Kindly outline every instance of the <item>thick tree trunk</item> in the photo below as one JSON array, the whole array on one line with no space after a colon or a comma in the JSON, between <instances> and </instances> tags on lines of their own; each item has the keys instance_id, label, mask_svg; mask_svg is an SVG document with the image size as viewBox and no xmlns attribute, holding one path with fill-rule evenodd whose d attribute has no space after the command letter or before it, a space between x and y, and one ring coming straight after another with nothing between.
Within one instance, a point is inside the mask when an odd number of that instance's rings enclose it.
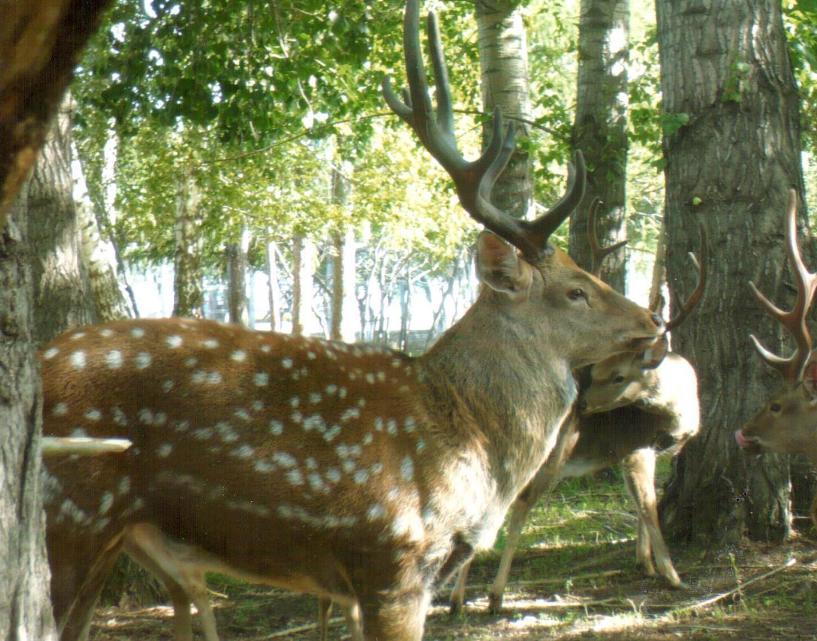
<instances>
[{"instance_id":1,"label":"thick tree trunk","mask_svg":"<svg viewBox=\"0 0 817 641\"><path fill-rule=\"evenodd\" d=\"M489 115L498 106L507 120L516 120L518 138L527 137L532 116L529 97L527 42L521 4L516 0L475 0L477 21L483 109ZM495 203L515 217L523 218L527 215L532 203L533 191L532 176L529 154L518 144L504 172L500 176L493 191Z\"/></svg>"},{"instance_id":2,"label":"thick tree trunk","mask_svg":"<svg viewBox=\"0 0 817 641\"><path fill-rule=\"evenodd\" d=\"M24 191L14 207L0 239L0 364L0 423L4 432L0 442L0 638L12 641L56 639L49 595L49 576L44 539L45 526L42 505L41 460L39 454L41 389L36 361L32 319L33 283L27 246L25 213L27 206L27 195Z\"/></svg>"},{"instance_id":3,"label":"thick tree trunk","mask_svg":"<svg viewBox=\"0 0 817 641\"><path fill-rule=\"evenodd\" d=\"M629 0L582 0L579 33L577 98L573 137L574 147L583 152L588 168L588 180L585 198L571 216L569 247L571 255L582 268L590 270L592 261L591 249L587 237L587 214L591 203L597 198L602 202L597 215L597 234L602 245L611 245L625 237L624 225L626 194L628 91L627 65L629 52ZM623 293L626 279L624 250L607 257L602 268L602 278Z\"/></svg>"},{"instance_id":4,"label":"thick tree trunk","mask_svg":"<svg viewBox=\"0 0 817 641\"><path fill-rule=\"evenodd\" d=\"M766 454L760 464L743 457L734 443L733 431L755 412L777 383L755 354L748 337L753 331L772 349L780 346L780 328L759 308L746 285L749 279L782 307L790 306L793 297L784 285L783 221L789 187L802 191L797 93L789 62L779 0L657 0L658 36L661 60L663 103L667 119L686 124L665 138L667 277L671 289L682 294L692 289L695 277L685 253L698 247L698 224L705 226L711 248L707 291L699 308L673 336L673 348L691 361L698 372L702 406L702 432L681 454L665 496L663 513L669 535L707 543L736 543L744 531L755 540L780 541L789 533L788 474L786 458Z\"/></svg>"},{"instance_id":5,"label":"thick tree trunk","mask_svg":"<svg viewBox=\"0 0 817 641\"><path fill-rule=\"evenodd\" d=\"M81 224L73 197L73 183L71 171L71 126L70 111L67 100L54 122L31 177L25 188L27 192L27 221L34 289L34 303L35 309L33 333L36 344L41 345L71 327L93 323L98 320L92 296L86 267L81 258Z\"/></svg>"},{"instance_id":6,"label":"thick tree trunk","mask_svg":"<svg viewBox=\"0 0 817 641\"><path fill-rule=\"evenodd\" d=\"M187 172L179 181L177 193L177 203L175 230L175 255L174 259L175 273L175 295L173 316L202 317L203 302L200 230L201 220L199 209L200 196L193 172Z\"/></svg>"},{"instance_id":7,"label":"thick tree trunk","mask_svg":"<svg viewBox=\"0 0 817 641\"><path fill-rule=\"evenodd\" d=\"M330 338L354 343L356 337L356 325L355 321L357 304L356 299L356 242L354 230L350 224L344 229L333 234L332 271L332 285ZM332 172L332 202L339 207L349 208L351 184L348 174L351 169L351 163L344 163L340 171L336 166Z\"/></svg>"}]
</instances>

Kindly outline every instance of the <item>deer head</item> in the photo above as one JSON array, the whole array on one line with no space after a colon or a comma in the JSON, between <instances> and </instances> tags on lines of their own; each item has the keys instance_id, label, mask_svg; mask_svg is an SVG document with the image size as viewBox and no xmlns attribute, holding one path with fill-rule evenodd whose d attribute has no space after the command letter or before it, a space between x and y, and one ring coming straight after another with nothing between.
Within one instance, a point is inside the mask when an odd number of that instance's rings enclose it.
<instances>
[{"instance_id":1,"label":"deer head","mask_svg":"<svg viewBox=\"0 0 817 641\"><path fill-rule=\"evenodd\" d=\"M619 354L592 366L588 385L583 390L579 404L580 410L584 415L610 411L623 406L638 403L645 408L652 407L656 409L672 407L680 411L681 405L688 404L697 414L697 380L694 370L686 360L680 357L666 359L668 346L666 334L681 324L700 301L706 286L707 242L704 227L699 228L700 240L700 261L690 252L690 258L698 273L698 284L678 312L666 325L666 332L661 340L642 352ZM595 231L595 219L596 207L594 202L588 217L588 237L591 243L594 271L598 271L605 256L620 247L622 242L607 248L600 247Z\"/></svg>"},{"instance_id":2,"label":"deer head","mask_svg":"<svg viewBox=\"0 0 817 641\"><path fill-rule=\"evenodd\" d=\"M789 357L782 357L767 350L753 334L751 338L758 353L766 364L780 372L784 384L747 424L735 434L738 445L750 454L768 451L783 453L804 453L812 462L817 463L817 417L817 364L812 357L812 340L807 325L807 315L813 303L817 274L809 272L804 264L798 247L796 223L797 193L791 189L786 214L786 248L789 264L797 286L797 292L794 308L786 312L777 307L750 282L751 289L765 310L791 334L796 344L795 350Z\"/></svg>"}]
</instances>

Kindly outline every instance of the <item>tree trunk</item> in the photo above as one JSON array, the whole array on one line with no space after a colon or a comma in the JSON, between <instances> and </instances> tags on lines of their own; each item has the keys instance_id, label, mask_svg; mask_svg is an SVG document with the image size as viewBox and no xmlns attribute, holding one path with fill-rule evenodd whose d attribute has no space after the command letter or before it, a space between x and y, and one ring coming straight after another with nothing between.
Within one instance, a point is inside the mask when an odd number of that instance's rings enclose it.
<instances>
[{"instance_id":1,"label":"tree trunk","mask_svg":"<svg viewBox=\"0 0 817 641\"><path fill-rule=\"evenodd\" d=\"M629 0L582 0L579 28L577 100L573 136L574 147L583 152L588 168L587 190L583 201L571 215L569 244L571 255L582 268L590 270L592 261L591 249L587 237L587 212L595 198L601 201L597 216L597 234L601 245L611 245L625 237L624 227L626 194L628 84L627 67L629 51ZM625 252L621 250L607 257L601 270L602 278L617 290L625 292Z\"/></svg>"},{"instance_id":2,"label":"tree trunk","mask_svg":"<svg viewBox=\"0 0 817 641\"><path fill-rule=\"evenodd\" d=\"M87 271L81 259L80 223L73 197L73 184L71 172L71 125L69 100L66 100L53 124L30 179L24 188L27 192L27 222L34 289L34 305L36 312L34 316L33 334L36 344L41 345L71 327L89 324L98 320L94 306Z\"/></svg>"},{"instance_id":3,"label":"tree trunk","mask_svg":"<svg viewBox=\"0 0 817 641\"><path fill-rule=\"evenodd\" d=\"M354 343L356 337L356 253L356 244L355 233L350 223L343 230L333 234L332 273L332 290L330 338ZM340 169L334 167L332 173L332 202L339 207L349 208L351 184L349 177L351 163L343 163Z\"/></svg>"},{"instance_id":4,"label":"tree trunk","mask_svg":"<svg viewBox=\"0 0 817 641\"><path fill-rule=\"evenodd\" d=\"M768 347L779 350L781 330L752 298L746 283L751 280L777 304L789 308L794 297L785 289L783 231L788 188L794 187L803 195L797 93L789 61L779 0L708 0L657 0L658 34L665 119L681 128L665 132L667 278L671 290L682 294L691 290L696 277L685 254L698 248L698 224L705 226L711 251L707 290L696 312L674 333L673 348L690 360L698 372L702 412L702 433L681 452L662 505L668 535L711 545L737 543L745 530L754 540L780 541L790 533L788 469L786 458L767 454L759 464L740 454L732 435L769 395L776 382L753 351L748 335L754 332Z\"/></svg>"},{"instance_id":5,"label":"tree trunk","mask_svg":"<svg viewBox=\"0 0 817 641\"><path fill-rule=\"evenodd\" d=\"M97 219L94 215L92 202L88 193L84 175L76 154L76 149L72 146L74 189L74 201L77 212L77 219L80 230L80 257L87 270L90 292L97 321L101 322L130 317L131 311L128 306L128 302L121 288L117 267L118 259L116 251L112 241L103 239Z\"/></svg>"},{"instance_id":6,"label":"tree trunk","mask_svg":"<svg viewBox=\"0 0 817 641\"><path fill-rule=\"evenodd\" d=\"M35 356L35 341L33 337L33 284L26 234L27 190L24 190L12 210L0 240L0 364L0 421L4 435L0 442L0 584L0 638L17 641L29 639L55 640L56 636L49 597L49 576L44 539L45 525L42 504L41 459L39 455L41 388Z\"/></svg>"},{"instance_id":7,"label":"tree trunk","mask_svg":"<svg viewBox=\"0 0 817 641\"><path fill-rule=\"evenodd\" d=\"M292 334L299 335L311 331L313 324L311 307L313 296L313 280L316 251L313 241L300 234L294 238L293 251L293 293L292 316Z\"/></svg>"},{"instance_id":8,"label":"tree trunk","mask_svg":"<svg viewBox=\"0 0 817 641\"><path fill-rule=\"evenodd\" d=\"M518 139L527 136L532 118L529 96L529 83L527 65L527 41L521 5L517 0L475 0L476 4L483 110L490 115L499 106L505 119L516 120ZM518 144L516 149L504 171L497 180L493 193L493 202L516 218L525 218L532 204L533 188L529 154ZM487 145L488 136L483 137Z\"/></svg>"},{"instance_id":9,"label":"tree trunk","mask_svg":"<svg viewBox=\"0 0 817 641\"><path fill-rule=\"evenodd\" d=\"M177 190L175 234L175 295L173 316L203 317L203 303L200 231L201 219L199 208L200 196L193 172L187 171L180 181Z\"/></svg>"},{"instance_id":10,"label":"tree trunk","mask_svg":"<svg viewBox=\"0 0 817 641\"><path fill-rule=\"evenodd\" d=\"M280 330L281 320L281 291L279 281L277 257L277 247L275 241L268 241L266 249L266 269L268 277L269 312L270 320L270 331L276 331Z\"/></svg>"},{"instance_id":11,"label":"tree trunk","mask_svg":"<svg viewBox=\"0 0 817 641\"><path fill-rule=\"evenodd\" d=\"M247 255L250 237L248 231L243 230L240 243L229 243L226 248L228 279L228 296L229 322L247 326L249 321L246 289Z\"/></svg>"},{"instance_id":12,"label":"tree trunk","mask_svg":"<svg viewBox=\"0 0 817 641\"><path fill-rule=\"evenodd\" d=\"M0 87L0 229L4 226L6 214L26 180L44 141L52 118L73 75L79 55L88 39L98 27L101 14L111 0L30 0L25 2L3 3L3 19L0 23Z\"/></svg>"}]
</instances>

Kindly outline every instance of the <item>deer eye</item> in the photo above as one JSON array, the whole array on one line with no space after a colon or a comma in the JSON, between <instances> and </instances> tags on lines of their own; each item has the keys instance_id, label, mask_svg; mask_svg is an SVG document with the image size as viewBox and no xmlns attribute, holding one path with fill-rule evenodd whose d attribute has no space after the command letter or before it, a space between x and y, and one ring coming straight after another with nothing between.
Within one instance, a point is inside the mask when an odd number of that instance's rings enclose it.
<instances>
[{"instance_id":1,"label":"deer eye","mask_svg":"<svg viewBox=\"0 0 817 641\"><path fill-rule=\"evenodd\" d=\"M774 402L770 404L769 408L771 412L775 413L779 413L782 409L782 407L780 403Z\"/></svg>"},{"instance_id":2,"label":"deer eye","mask_svg":"<svg viewBox=\"0 0 817 641\"><path fill-rule=\"evenodd\" d=\"M587 300L587 296L584 290L580 288L576 288L568 291L568 299L575 301L581 299Z\"/></svg>"},{"instance_id":3,"label":"deer eye","mask_svg":"<svg viewBox=\"0 0 817 641\"><path fill-rule=\"evenodd\" d=\"M615 384L619 384L624 382L626 378L622 375L618 375L614 377L613 381Z\"/></svg>"}]
</instances>

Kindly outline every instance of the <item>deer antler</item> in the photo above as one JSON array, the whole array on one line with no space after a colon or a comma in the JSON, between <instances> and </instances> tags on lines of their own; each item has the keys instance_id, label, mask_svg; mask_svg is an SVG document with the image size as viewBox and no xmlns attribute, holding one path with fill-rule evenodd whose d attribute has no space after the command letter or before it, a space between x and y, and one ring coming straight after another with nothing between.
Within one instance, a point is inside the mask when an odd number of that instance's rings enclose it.
<instances>
[{"instance_id":1,"label":"deer antler","mask_svg":"<svg viewBox=\"0 0 817 641\"><path fill-rule=\"evenodd\" d=\"M767 312L785 327L795 340L797 346L793 354L788 357L782 357L771 352L762 345L755 335L750 336L758 352L766 363L781 372L785 380L793 382L800 380L811 351L812 341L806 322L806 316L813 302L817 274L809 272L804 265L797 243L796 214L797 208L797 192L791 188L786 215L786 250L790 266L796 281L797 289L796 301L792 310L785 313L761 293L751 280L748 284L756 297Z\"/></svg>"},{"instance_id":2,"label":"deer antler","mask_svg":"<svg viewBox=\"0 0 817 641\"><path fill-rule=\"evenodd\" d=\"M677 327L685 320L701 299L706 286L708 253L706 233L702 224L699 228L700 242L700 260L690 251L689 256L698 273L698 282L696 287L687 299L676 316L668 321L665 326L665 332L668 332Z\"/></svg>"},{"instance_id":3,"label":"deer antler","mask_svg":"<svg viewBox=\"0 0 817 641\"><path fill-rule=\"evenodd\" d=\"M599 277L602 265L605 258L627 244L627 240L620 241L608 247L602 247L599 242L597 234L597 214L601 204L600 199L595 198L591 204L588 214L587 225L587 234L592 256L591 271L593 275Z\"/></svg>"},{"instance_id":4,"label":"deer antler","mask_svg":"<svg viewBox=\"0 0 817 641\"><path fill-rule=\"evenodd\" d=\"M578 204L584 194L586 175L582 154L577 151L575 155L575 166L570 167L568 185L565 195L551 209L532 221L515 219L491 203L491 193L496 180L504 169L515 148L515 130L512 122L503 133L502 113L497 108L493 115L493 128L490 142L482 155L474 161L467 161L458 150L454 133L451 95L446 66L435 14L431 11L428 16L428 33L430 53L434 70L437 104L436 114L431 102L420 49L418 0L408 0L404 20L404 45L408 90L403 92L402 100L394 93L389 79L385 78L382 86L385 99L391 109L412 127L422 144L449 174L454 181L461 204L472 217L519 249L527 259L535 261L548 252L547 239Z\"/></svg>"}]
</instances>

